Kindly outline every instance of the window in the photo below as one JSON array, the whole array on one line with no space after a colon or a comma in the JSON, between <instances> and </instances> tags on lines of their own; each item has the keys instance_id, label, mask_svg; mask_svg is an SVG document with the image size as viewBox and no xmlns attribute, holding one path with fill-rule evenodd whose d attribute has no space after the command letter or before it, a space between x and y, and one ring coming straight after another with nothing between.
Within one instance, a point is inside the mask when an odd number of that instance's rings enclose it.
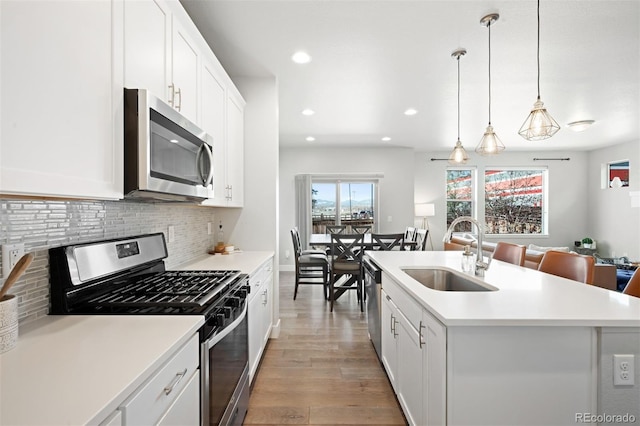
<instances>
[{"instance_id":1,"label":"window","mask_svg":"<svg viewBox=\"0 0 640 426\"><path fill-rule=\"evenodd\" d=\"M622 161L608 163L607 187L612 188L629 187L629 160L624 160Z\"/></svg>"},{"instance_id":2,"label":"window","mask_svg":"<svg viewBox=\"0 0 640 426\"><path fill-rule=\"evenodd\" d=\"M476 198L475 183L475 169L450 168L446 170L446 178L447 186L446 191L447 213L447 228L457 217L464 216L468 216L475 217L476 207L475 202ZM456 226L456 231L471 231L471 224L467 222L463 222Z\"/></svg>"},{"instance_id":3,"label":"window","mask_svg":"<svg viewBox=\"0 0 640 426\"><path fill-rule=\"evenodd\" d=\"M512 168L510 169L486 169L484 186L485 196L485 212L486 234L547 234L546 225L547 170L542 168L535 169L531 168L525 169Z\"/></svg>"},{"instance_id":4,"label":"window","mask_svg":"<svg viewBox=\"0 0 640 426\"><path fill-rule=\"evenodd\" d=\"M350 227L356 225L369 225L375 230L377 182L371 181L350 181L319 179L312 179L312 233L325 233L325 228L327 224L348 225L347 232L351 232Z\"/></svg>"}]
</instances>

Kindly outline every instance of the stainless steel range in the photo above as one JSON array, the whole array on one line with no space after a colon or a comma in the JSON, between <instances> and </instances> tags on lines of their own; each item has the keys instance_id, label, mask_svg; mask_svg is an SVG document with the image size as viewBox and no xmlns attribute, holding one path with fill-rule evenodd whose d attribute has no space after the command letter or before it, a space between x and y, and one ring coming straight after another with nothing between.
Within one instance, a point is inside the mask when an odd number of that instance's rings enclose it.
<instances>
[{"instance_id":1,"label":"stainless steel range","mask_svg":"<svg viewBox=\"0 0 640 426\"><path fill-rule=\"evenodd\" d=\"M163 233L58 247L49 250L51 273L51 314L79 314L204 315L206 324L200 329L201 405L201 425L241 425L247 410L249 397L248 368L247 294L250 289L247 276L237 271L165 271L164 260L168 255Z\"/></svg>"}]
</instances>

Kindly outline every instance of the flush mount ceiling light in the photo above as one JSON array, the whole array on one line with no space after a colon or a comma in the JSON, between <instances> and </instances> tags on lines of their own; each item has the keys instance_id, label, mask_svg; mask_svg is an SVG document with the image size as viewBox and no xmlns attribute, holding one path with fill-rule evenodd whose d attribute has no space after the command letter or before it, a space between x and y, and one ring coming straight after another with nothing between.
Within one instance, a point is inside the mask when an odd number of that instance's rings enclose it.
<instances>
[{"instance_id":1,"label":"flush mount ceiling light","mask_svg":"<svg viewBox=\"0 0 640 426\"><path fill-rule=\"evenodd\" d=\"M303 51L298 51L293 54L291 58L293 62L294 62L298 64L307 64L307 63L311 62L311 56L307 53Z\"/></svg>"},{"instance_id":2,"label":"flush mount ceiling light","mask_svg":"<svg viewBox=\"0 0 640 426\"><path fill-rule=\"evenodd\" d=\"M387 136L383 137L380 139L385 142L391 141L391 138Z\"/></svg>"},{"instance_id":3,"label":"flush mount ceiling light","mask_svg":"<svg viewBox=\"0 0 640 426\"><path fill-rule=\"evenodd\" d=\"M315 138L311 136L309 136L304 139L308 142L312 142L315 141Z\"/></svg>"},{"instance_id":4,"label":"flush mount ceiling light","mask_svg":"<svg viewBox=\"0 0 640 426\"><path fill-rule=\"evenodd\" d=\"M310 116L315 114L315 111L312 110L308 108L302 111L302 114L306 116Z\"/></svg>"},{"instance_id":5,"label":"flush mount ceiling light","mask_svg":"<svg viewBox=\"0 0 640 426\"><path fill-rule=\"evenodd\" d=\"M405 115L410 116L416 115L418 112L417 110L413 108L410 108L404 111L404 113Z\"/></svg>"},{"instance_id":6,"label":"flush mount ceiling light","mask_svg":"<svg viewBox=\"0 0 640 426\"><path fill-rule=\"evenodd\" d=\"M579 120L581 121L576 121L568 123L567 125L572 131L577 132L581 132L585 130L590 127L594 122L595 124L595 120Z\"/></svg>"},{"instance_id":7,"label":"flush mount ceiling light","mask_svg":"<svg viewBox=\"0 0 640 426\"><path fill-rule=\"evenodd\" d=\"M458 69L457 80L458 83L457 88L457 121L458 125L457 130L457 141L453 150L450 155L448 160L450 164L465 164L468 160L468 156L460 140L460 57L466 54L466 49L459 49L454 51L451 56L457 60L457 71Z\"/></svg>"},{"instance_id":8,"label":"flush mount ceiling light","mask_svg":"<svg viewBox=\"0 0 640 426\"><path fill-rule=\"evenodd\" d=\"M518 133L527 140L532 141L544 140L553 136L560 128L558 124L548 112L540 98L540 0L537 1L537 27L538 31L537 46L537 85L538 89L537 99L529 115L521 127Z\"/></svg>"},{"instance_id":9,"label":"flush mount ceiling light","mask_svg":"<svg viewBox=\"0 0 640 426\"><path fill-rule=\"evenodd\" d=\"M475 150L479 154L484 156L497 154L505 149L505 147L495 133L491 123L491 33L490 29L492 24L496 22L499 18L499 14L490 14L483 17L480 22L480 24L488 28L488 48L489 58L488 65L489 97L488 107L489 115L488 125L482 138Z\"/></svg>"}]
</instances>

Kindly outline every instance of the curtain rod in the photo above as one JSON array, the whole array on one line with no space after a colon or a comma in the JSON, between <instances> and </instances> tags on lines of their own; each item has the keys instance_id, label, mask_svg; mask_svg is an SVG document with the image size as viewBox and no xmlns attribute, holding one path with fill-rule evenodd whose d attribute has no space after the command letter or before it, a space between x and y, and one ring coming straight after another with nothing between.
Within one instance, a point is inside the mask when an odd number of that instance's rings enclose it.
<instances>
[{"instance_id":1,"label":"curtain rod","mask_svg":"<svg viewBox=\"0 0 640 426\"><path fill-rule=\"evenodd\" d=\"M448 158L431 158L430 161L448 161Z\"/></svg>"},{"instance_id":2,"label":"curtain rod","mask_svg":"<svg viewBox=\"0 0 640 426\"><path fill-rule=\"evenodd\" d=\"M564 158L533 158L533 161L570 161L570 157L566 157Z\"/></svg>"}]
</instances>

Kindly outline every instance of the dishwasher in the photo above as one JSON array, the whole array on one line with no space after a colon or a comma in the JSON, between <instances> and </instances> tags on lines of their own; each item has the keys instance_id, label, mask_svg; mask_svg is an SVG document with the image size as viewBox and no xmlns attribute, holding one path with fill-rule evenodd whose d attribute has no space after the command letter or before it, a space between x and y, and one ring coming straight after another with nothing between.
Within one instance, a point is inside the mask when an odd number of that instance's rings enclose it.
<instances>
[{"instance_id":1,"label":"dishwasher","mask_svg":"<svg viewBox=\"0 0 640 426\"><path fill-rule=\"evenodd\" d=\"M367 319L369 335L379 359L381 359L381 306L382 302L381 297L381 269L370 258L366 257L363 261L365 288L367 312Z\"/></svg>"}]
</instances>

